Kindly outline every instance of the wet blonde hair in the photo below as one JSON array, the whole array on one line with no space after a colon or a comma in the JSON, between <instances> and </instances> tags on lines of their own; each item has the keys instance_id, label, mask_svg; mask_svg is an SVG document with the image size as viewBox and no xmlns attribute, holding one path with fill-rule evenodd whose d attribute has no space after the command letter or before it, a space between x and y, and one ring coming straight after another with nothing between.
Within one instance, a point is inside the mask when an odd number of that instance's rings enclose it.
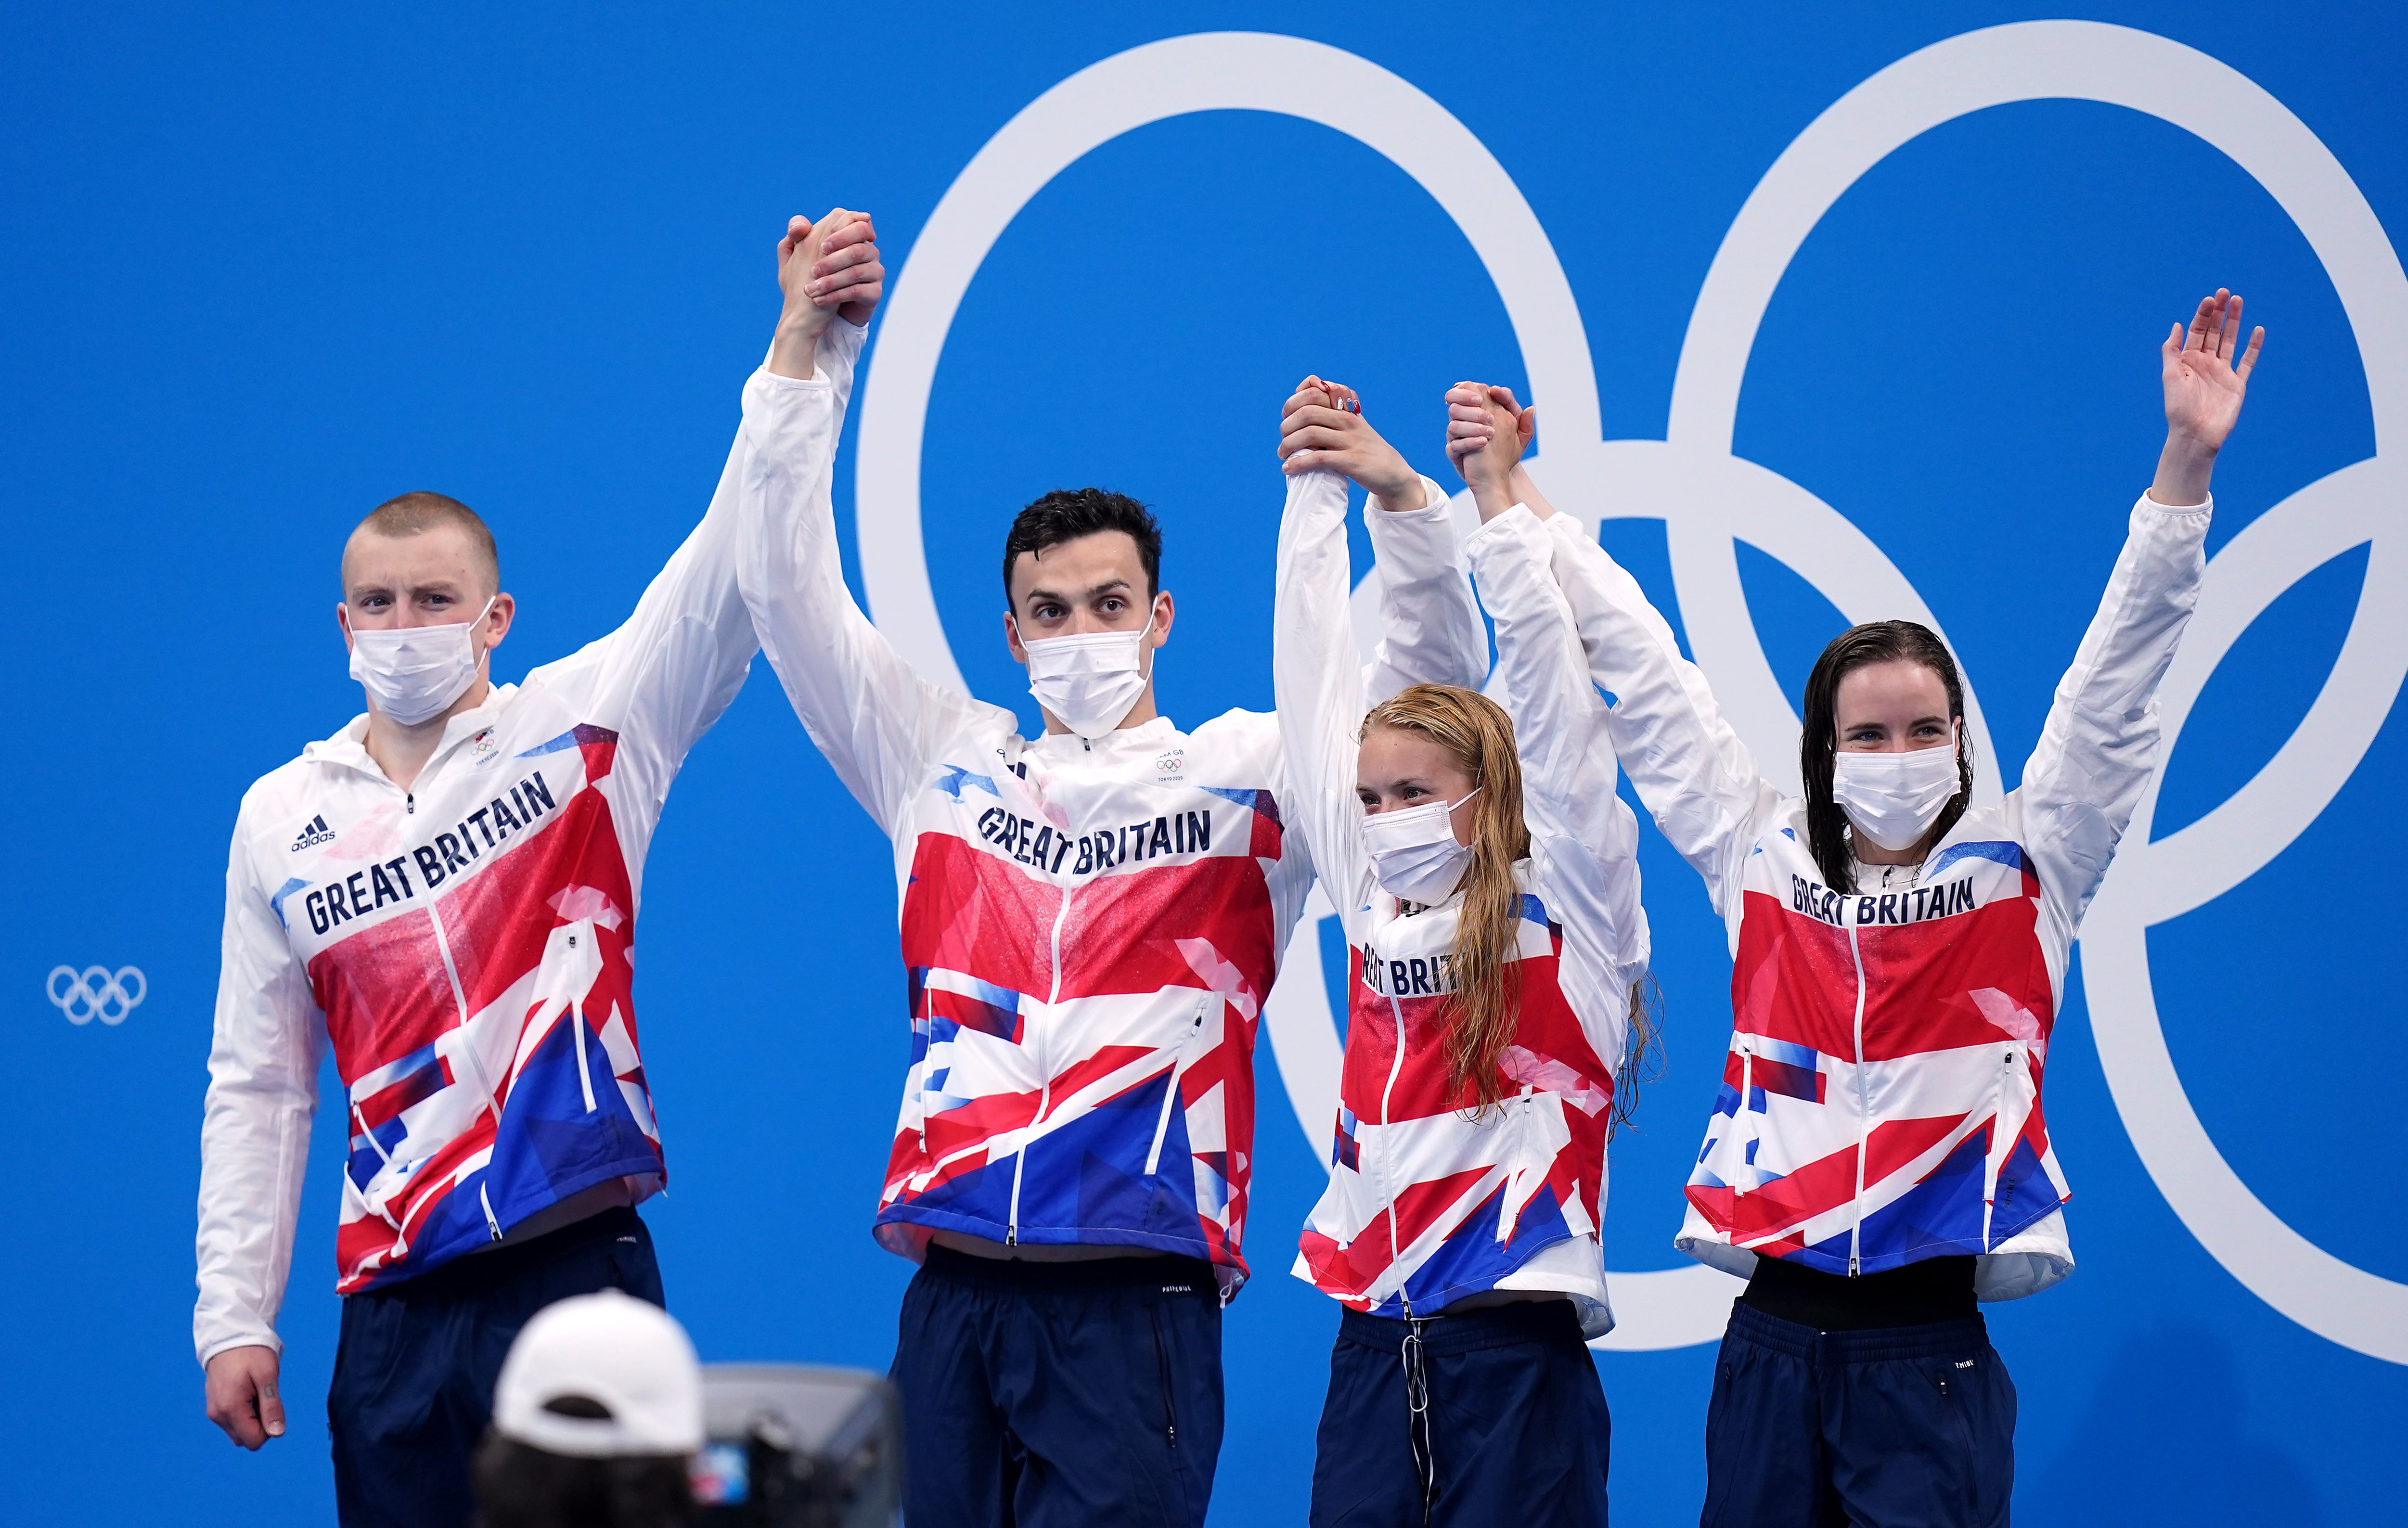
<instances>
[{"instance_id":1,"label":"wet blonde hair","mask_svg":"<svg viewBox=\"0 0 2408 1528\"><path fill-rule=\"evenodd\" d=\"M1411 687L1366 713L1357 742L1381 726L1418 734L1444 748L1478 791L1469 864L1463 880L1464 905L1451 960L1456 988L1444 1003L1450 1092L1469 1084L1475 1093L1474 1117L1502 1104L1505 1092L1498 1060L1518 1029L1520 983L1505 978L1518 937L1523 894L1512 866L1530 853L1519 760L1511 719L1501 707L1475 691L1424 683ZM1603 1058L1615 1071L1609 1139L1630 1121L1639 1081L1661 1071L1661 993L1650 973L1632 983L1624 1055Z\"/></svg>"},{"instance_id":2,"label":"wet blonde hair","mask_svg":"<svg viewBox=\"0 0 2408 1528\"><path fill-rule=\"evenodd\" d=\"M1474 691L1452 686L1415 684L1374 707L1365 716L1357 740L1381 727L1424 735L1448 751L1481 793L1475 804L1470 862L1462 883L1464 903L1451 960L1456 989L1444 1002L1450 1091L1471 1085L1480 1113L1502 1102L1503 1089L1497 1060L1515 1033L1519 1019L1519 983L1507 981L1505 973L1518 938L1522 893L1512 866L1530 852L1524 813L1521 773L1511 719L1501 707Z\"/></svg>"}]
</instances>

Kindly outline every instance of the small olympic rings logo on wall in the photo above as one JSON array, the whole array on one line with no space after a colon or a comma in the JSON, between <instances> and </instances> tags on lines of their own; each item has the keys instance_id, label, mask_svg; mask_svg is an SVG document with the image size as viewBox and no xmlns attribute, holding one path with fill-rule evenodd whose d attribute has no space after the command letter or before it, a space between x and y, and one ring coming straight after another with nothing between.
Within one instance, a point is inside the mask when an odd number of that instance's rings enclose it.
<instances>
[{"instance_id":1,"label":"small olympic rings logo on wall","mask_svg":"<svg viewBox=\"0 0 2408 1528\"><path fill-rule=\"evenodd\" d=\"M81 1026L97 1017L104 1025L119 1025L147 996L147 979L139 969L129 964L112 972L103 965L93 965L79 972L75 967L62 964L50 970L45 986L49 1001L62 1011L71 1023Z\"/></svg>"}]
</instances>

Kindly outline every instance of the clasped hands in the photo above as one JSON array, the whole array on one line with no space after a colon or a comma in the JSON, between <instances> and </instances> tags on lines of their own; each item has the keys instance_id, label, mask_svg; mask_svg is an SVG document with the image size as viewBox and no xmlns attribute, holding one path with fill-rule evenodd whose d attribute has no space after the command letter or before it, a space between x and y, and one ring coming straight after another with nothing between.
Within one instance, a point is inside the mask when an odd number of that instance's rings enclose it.
<instances>
[{"instance_id":1,"label":"clasped hands","mask_svg":"<svg viewBox=\"0 0 2408 1528\"><path fill-rule=\"evenodd\" d=\"M2174 323L2161 348L2163 394L2168 435L2149 496L2161 506L2188 507L2207 502L2214 460L2237 421L2265 336L2261 326L2242 339L2243 298L2223 288L2200 302L2187 327ZM1380 498L1383 509L1419 508L1411 468L1361 415L1359 398L1350 387L1308 376L1283 406L1280 453L1286 474L1326 470L1342 473ZM1447 454L1471 492L1483 523L1521 503L1543 519L1551 512L1521 462L1535 437L1536 407L1523 407L1504 386L1464 381L1448 390Z\"/></svg>"},{"instance_id":2,"label":"clasped hands","mask_svg":"<svg viewBox=\"0 0 2408 1528\"><path fill-rule=\"evenodd\" d=\"M870 215L837 207L816 221L798 215L792 218L776 251L778 280L786 299L773 339L768 369L777 375L807 380L815 375L818 340L833 318L866 326L882 294L883 268Z\"/></svg>"},{"instance_id":3,"label":"clasped hands","mask_svg":"<svg viewBox=\"0 0 2408 1528\"><path fill-rule=\"evenodd\" d=\"M1328 471L1344 475L1373 494L1381 509L1396 512L1425 507L1419 477L1363 415L1358 394L1346 385L1308 375L1283 405L1279 452L1284 474ZM1508 387L1465 381L1449 390L1446 452L1472 493L1484 523L1519 502L1537 502L1520 463L1535 436L1536 408L1520 406Z\"/></svg>"}]
</instances>

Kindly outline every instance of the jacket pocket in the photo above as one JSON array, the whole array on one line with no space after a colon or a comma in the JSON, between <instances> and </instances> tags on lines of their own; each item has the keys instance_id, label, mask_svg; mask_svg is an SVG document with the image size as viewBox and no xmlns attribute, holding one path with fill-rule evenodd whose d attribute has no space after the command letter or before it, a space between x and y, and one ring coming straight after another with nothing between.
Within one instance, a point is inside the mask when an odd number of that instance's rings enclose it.
<instances>
[{"instance_id":1,"label":"jacket pocket","mask_svg":"<svg viewBox=\"0 0 2408 1528\"><path fill-rule=\"evenodd\" d=\"M1985 1244L2002 1230L2012 1233L2037 1217L2032 1212L2035 1194L2027 1188L2015 1152L2020 1137L2039 1102L2039 1092L2033 1080L2029 1050L2023 1042L2006 1040L1997 1045L1996 1085L1993 1093L1994 1143L1991 1155L1998 1175L1992 1184L1985 1230Z\"/></svg>"},{"instance_id":2,"label":"jacket pocket","mask_svg":"<svg viewBox=\"0 0 2408 1528\"><path fill-rule=\"evenodd\" d=\"M1179 1105L1181 1086L1184 1072L1199 1049L1213 998L1208 993L1189 1016L1184 1034L1179 1038L1173 1062L1166 1082L1166 1090L1144 1169L1146 1177L1156 1176L1172 1112Z\"/></svg>"}]
</instances>

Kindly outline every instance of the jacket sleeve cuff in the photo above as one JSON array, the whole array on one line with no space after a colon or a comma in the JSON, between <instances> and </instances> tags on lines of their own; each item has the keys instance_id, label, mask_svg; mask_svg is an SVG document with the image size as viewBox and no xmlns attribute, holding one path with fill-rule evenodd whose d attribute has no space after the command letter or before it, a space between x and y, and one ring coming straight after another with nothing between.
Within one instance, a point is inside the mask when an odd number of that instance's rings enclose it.
<instances>
[{"instance_id":1,"label":"jacket sleeve cuff","mask_svg":"<svg viewBox=\"0 0 2408 1528\"><path fill-rule=\"evenodd\" d=\"M768 371L767 354L752 379L773 391L796 389L824 391L835 387L836 379L831 374L831 366L850 371L857 361L867 335L867 326L853 324L838 316L823 333L820 342L821 350L812 378L796 378Z\"/></svg>"},{"instance_id":2,"label":"jacket sleeve cuff","mask_svg":"<svg viewBox=\"0 0 2408 1528\"><path fill-rule=\"evenodd\" d=\"M2214 501L2212 493L2200 504L2178 506L2163 504L2157 500L2151 492L2144 490L2140 501L2141 505L2158 513L2176 514L2207 514L2212 512Z\"/></svg>"},{"instance_id":3,"label":"jacket sleeve cuff","mask_svg":"<svg viewBox=\"0 0 2408 1528\"><path fill-rule=\"evenodd\" d=\"M1525 540L1534 534L1543 536L1546 533L1544 526L1526 505L1518 503L1484 524L1466 537L1463 544L1466 556L1476 564L1484 555L1491 555L1501 543L1511 540Z\"/></svg>"},{"instance_id":4,"label":"jacket sleeve cuff","mask_svg":"<svg viewBox=\"0 0 2408 1528\"><path fill-rule=\"evenodd\" d=\"M766 364L753 374L752 383L767 393L804 392L824 392L832 390L834 383L822 368L810 378L796 378L769 371Z\"/></svg>"},{"instance_id":5,"label":"jacket sleeve cuff","mask_svg":"<svg viewBox=\"0 0 2408 1528\"><path fill-rule=\"evenodd\" d=\"M243 1332L217 1337L197 1345L198 1361L204 1368L218 1354L236 1348L252 1346L265 1347L280 1355L283 1344L273 1329L262 1329L254 1332Z\"/></svg>"},{"instance_id":6,"label":"jacket sleeve cuff","mask_svg":"<svg viewBox=\"0 0 2408 1528\"><path fill-rule=\"evenodd\" d=\"M1435 480L1422 475L1419 478L1425 501L1419 508L1406 511L1391 511L1374 507L1369 512L1369 519L1375 523L1383 521L1421 523L1443 515L1450 506L1449 497Z\"/></svg>"},{"instance_id":7,"label":"jacket sleeve cuff","mask_svg":"<svg viewBox=\"0 0 2408 1528\"><path fill-rule=\"evenodd\" d=\"M1584 544L1593 549L1598 546L1598 538L1584 523L1572 515L1559 511L1540 523L1542 531L1557 539Z\"/></svg>"},{"instance_id":8,"label":"jacket sleeve cuff","mask_svg":"<svg viewBox=\"0 0 2408 1528\"><path fill-rule=\"evenodd\" d=\"M1383 564L1418 570L1432 560L1440 564L1454 562L1455 546L1451 502L1438 484L1425 476L1421 480L1426 501L1421 508L1406 511L1390 511L1370 506L1364 514L1375 558Z\"/></svg>"}]
</instances>

